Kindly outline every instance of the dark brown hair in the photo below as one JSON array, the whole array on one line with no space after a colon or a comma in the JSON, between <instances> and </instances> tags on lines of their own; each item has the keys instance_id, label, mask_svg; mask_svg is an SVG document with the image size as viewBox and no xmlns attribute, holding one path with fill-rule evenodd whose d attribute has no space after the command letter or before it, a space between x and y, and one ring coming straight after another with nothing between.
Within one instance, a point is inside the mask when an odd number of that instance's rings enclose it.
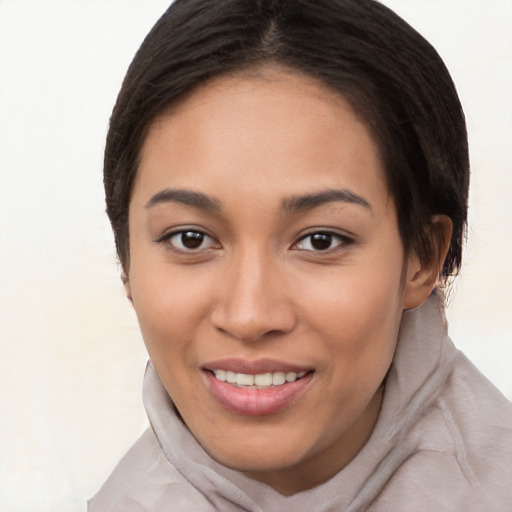
<instances>
[{"instance_id":1,"label":"dark brown hair","mask_svg":"<svg viewBox=\"0 0 512 512\"><path fill-rule=\"evenodd\" d=\"M346 97L370 128L379 146L390 190L396 205L400 232L406 251L414 251L422 261L429 261L435 254L439 236L432 223L433 214L445 214L453 221L453 233L443 270L443 277L456 273L460 266L467 214L469 167L465 119L453 82L442 60L434 48L407 23L386 7L373 0L175 0L147 36L128 69L111 118L105 152L104 171L107 211L113 227L119 257L125 271L129 265L128 211L139 155L149 128L158 115L213 77L270 64L274 64L312 76Z\"/></svg>"}]
</instances>

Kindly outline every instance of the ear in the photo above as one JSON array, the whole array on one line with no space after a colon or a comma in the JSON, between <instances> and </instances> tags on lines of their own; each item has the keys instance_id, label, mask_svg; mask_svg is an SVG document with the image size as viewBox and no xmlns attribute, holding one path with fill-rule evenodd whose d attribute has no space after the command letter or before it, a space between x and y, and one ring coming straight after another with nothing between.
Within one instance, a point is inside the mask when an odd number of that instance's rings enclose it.
<instances>
[{"instance_id":1,"label":"ear","mask_svg":"<svg viewBox=\"0 0 512 512\"><path fill-rule=\"evenodd\" d=\"M453 226L450 218L445 215L437 215L432 218L433 230L440 234L436 237L435 244L434 253L430 262L421 262L417 255L412 254L408 257L407 266L406 284L404 294L404 309L414 309L423 303L430 295L438 282L450 244Z\"/></svg>"},{"instance_id":2,"label":"ear","mask_svg":"<svg viewBox=\"0 0 512 512\"><path fill-rule=\"evenodd\" d=\"M133 303L132 295L131 292L131 288L128 275L124 270L121 274L121 280L123 284L127 298L129 299L129 301Z\"/></svg>"}]
</instances>

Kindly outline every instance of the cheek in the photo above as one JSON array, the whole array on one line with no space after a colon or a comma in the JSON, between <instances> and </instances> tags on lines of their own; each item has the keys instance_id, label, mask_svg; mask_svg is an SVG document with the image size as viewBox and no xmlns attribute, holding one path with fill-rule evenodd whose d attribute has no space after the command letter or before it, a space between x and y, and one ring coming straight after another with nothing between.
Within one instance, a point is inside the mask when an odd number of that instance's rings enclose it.
<instances>
[{"instance_id":1,"label":"cheek","mask_svg":"<svg viewBox=\"0 0 512 512\"><path fill-rule=\"evenodd\" d=\"M343 268L332 269L328 272L318 274L315 278L304 280L302 284L303 291L297 293L308 298L306 302L313 318L321 319L320 323L327 329L338 330L339 333L364 331L376 326L384 327L391 318L395 318L397 314L401 314L403 289L401 281L402 268L400 263L391 263L387 265L377 265L365 264Z\"/></svg>"},{"instance_id":2,"label":"cheek","mask_svg":"<svg viewBox=\"0 0 512 512\"><path fill-rule=\"evenodd\" d=\"M201 329L207 316L211 299L210 288L205 281L204 273L189 269L184 269L179 272L172 272L170 267L143 264L139 268L134 260L130 275L133 304L136 312L144 340L153 360L166 354L181 351L194 339L197 331Z\"/></svg>"},{"instance_id":3,"label":"cheek","mask_svg":"<svg viewBox=\"0 0 512 512\"><path fill-rule=\"evenodd\" d=\"M385 260L376 258L374 262L366 261L360 265L355 265L334 269L327 275L308 280L308 295L307 308L309 321L325 341L325 349L332 360L336 362L336 372L356 385L371 387L377 385L386 372L392 359L396 343L402 312L403 286L401 282L402 268L402 258Z\"/></svg>"}]
</instances>

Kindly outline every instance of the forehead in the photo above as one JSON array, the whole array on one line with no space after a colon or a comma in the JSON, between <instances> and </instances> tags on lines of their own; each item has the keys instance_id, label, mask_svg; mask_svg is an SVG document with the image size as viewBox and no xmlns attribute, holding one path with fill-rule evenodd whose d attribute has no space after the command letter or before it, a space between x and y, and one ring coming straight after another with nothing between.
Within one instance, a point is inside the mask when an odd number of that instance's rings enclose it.
<instances>
[{"instance_id":1,"label":"forehead","mask_svg":"<svg viewBox=\"0 0 512 512\"><path fill-rule=\"evenodd\" d=\"M167 186L178 186L193 189L225 189L224 185L236 183L240 186L230 188L238 194L265 189L269 196L274 189L287 189L289 195L301 193L306 189L323 189L341 186L364 190L368 195L388 194L378 150L370 132L349 103L342 95L310 77L285 71L259 71L216 78L192 93L184 100L158 118L151 127L142 150L135 192Z\"/></svg>"}]
</instances>

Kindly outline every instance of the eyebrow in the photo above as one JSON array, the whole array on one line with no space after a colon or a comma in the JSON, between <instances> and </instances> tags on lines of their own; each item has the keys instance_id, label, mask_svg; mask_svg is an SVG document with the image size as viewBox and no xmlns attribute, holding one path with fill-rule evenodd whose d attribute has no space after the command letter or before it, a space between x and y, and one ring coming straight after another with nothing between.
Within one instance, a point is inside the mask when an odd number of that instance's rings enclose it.
<instances>
[{"instance_id":1,"label":"eyebrow","mask_svg":"<svg viewBox=\"0 0 512 512\"><path fill-rule=\"evenodd\" d=\"M361 196L346 189L327 189L315 193L293 196L287 198L282 201L281 208L285 213L295 213L308 211L326 203L333 202L342 202L360 205L371 210L371 206L369 202ZM152 196L146 204L145 208L151 208L157 205L171 202L182 204L203 210L216 213L221 212L221 204L219 200L203 193L184 189L165 189Z\"/></svg>"},{"instance_id":2,"label":"eyebrow","mask_svg":"<svg viewBox=\"0 0 512 512\"><path fill-rule=\"evenodd\" d=\"M217 213L221 211L221 205L220 201L212 197L202 193L185 189L165 189L152 196L145 206L147 208L151 208L157 205L171 202L172 203L177 203L198 208L198 209Z\"/></svg>"},{"instance_id":3,"label":"eyebrow","mask_svg":"<svg viewBox=\"0 0 512 512\"><path fill-rule=\"evenodd\" d=\"M371 211L372 209L370 204L365 198L346 189L327 189L315 193L293 196L282 201L282 210L287 213L295 213L308 211L329 202L341 202L359 205Z\"/></svg>"}]
</instances>

